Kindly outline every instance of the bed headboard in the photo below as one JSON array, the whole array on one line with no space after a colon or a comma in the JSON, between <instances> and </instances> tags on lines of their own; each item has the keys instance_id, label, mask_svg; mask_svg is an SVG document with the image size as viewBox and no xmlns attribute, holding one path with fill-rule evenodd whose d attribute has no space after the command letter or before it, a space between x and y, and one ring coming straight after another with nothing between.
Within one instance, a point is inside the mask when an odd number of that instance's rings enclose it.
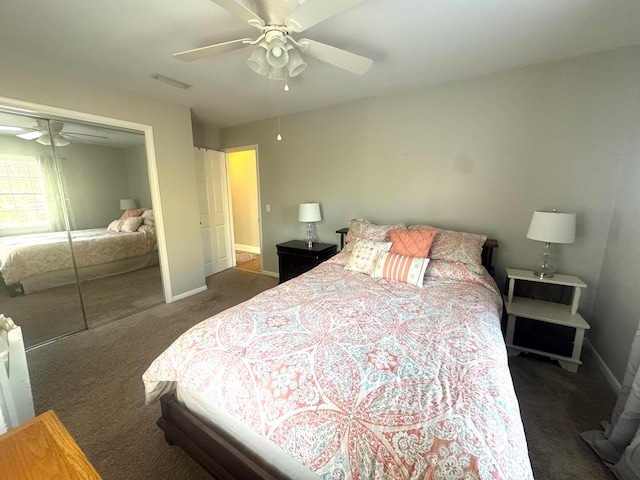
<instances>
[{"instance_id":1,"label":"bed headboard","mask_svg":"<svg viewBox=\"0 0 640 480\"><path fill-rule=\"evenodd\" d=\"M498 247L498 241L495 239L488 238L483 246L481 257L483 265L492 276L494 276L494 269L492 264L493 260L493 249ZM344 247L345 238L348 231L348 227L337 229L335 233L340 234L340 250Z\"/></svg>"}]
</instances>

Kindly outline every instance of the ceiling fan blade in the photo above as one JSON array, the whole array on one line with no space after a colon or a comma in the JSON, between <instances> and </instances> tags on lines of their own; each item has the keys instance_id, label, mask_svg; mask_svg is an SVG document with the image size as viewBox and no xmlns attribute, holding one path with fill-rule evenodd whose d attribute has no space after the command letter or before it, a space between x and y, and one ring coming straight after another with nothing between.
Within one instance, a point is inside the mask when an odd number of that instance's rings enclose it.
<instances>
[{"instance_id":1,"label":"ceiling fan blade","mask_svg":"<svg viewBox=\"0 0 640 480\"><path fill-rule=\"evenodd\" d=\"M36 131L31 131L33 132L28 132L20 134L17 135L17 137L28 140L33 140L38 138L42 136L44 132Z\"/></svg>"},{"instance_id":2,"label":"ceiling fan blade","mask_svg":"<svg viewBox=\"0 0 640 480\"><path fill-rule=\"evenodd\" d=\"M255 40L251 38L244 38L230 41L198 48L174 54L174 57L187 62L196 60L223 53L247 46L247 42L252 42Z\"/></svg>"},{"instance_id":3,"label":"ceiling fan blade","mask_svg":"<svg viewBox=\"0 0 640 480\"><path fill-rule=\"evenodd\" d=\"M301 32L346 9L364 0L306 0L285 19L285 24L290 31Z\"/></svg>"},{"instance_id":4,"label":"ceiling fan blade","mask_svg":"<svg viewBox=\"0 0 640 480\"><path fill-rule=\"evenodd\" d=\"M305 53L309 56L351 72L358 75L361 75L367 72L373 64L373 60L323 43L308 39L302 39L298 42L303 48Z\"/></svg>"},{"instance_id":5,"label":"ceiling fan blade","mask_svg":"<svg viewBox=\"0 0 640 480\"><path fill-rule=\"evenodd\" d=\"M229 12L235 15L255 27L261 27L265 25L265 21L254 12L238 0L211 0Z\"/></svg>"}]
</instances>

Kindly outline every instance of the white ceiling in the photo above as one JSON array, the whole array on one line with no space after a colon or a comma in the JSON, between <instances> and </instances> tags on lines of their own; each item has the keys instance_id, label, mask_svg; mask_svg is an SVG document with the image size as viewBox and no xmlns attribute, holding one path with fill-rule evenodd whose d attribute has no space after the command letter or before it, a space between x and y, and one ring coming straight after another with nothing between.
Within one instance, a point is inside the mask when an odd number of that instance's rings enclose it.
<instances>
[{"instance_id":1,"label":"white ceiling","mask_svg":"<svg viewBox=\"0 0 640 480\"><path fill-rule=\"evenodd\" d=\"M358 76L313 59L307 59L308 67L301 75L290 80L291 92L279 94L268 80L251 71L246 64L250 49L242 49L189 63L172 58L174 53L233 39L257 36L257 31L210 0L111 0L105 1L69 0L15 0L0 4L0 57L4 49L86 78L93 79L190 107L197 118L220 127L236 125L275 116L279 99L281 115L479 75L501 70L640 43L640 0L366 0L294 37L307 37L374 59L373 67L364 76ZM156 72L192 85L190 90L182 90L150 79ZM332 0L305 0L327 2Z\"/></svg>"}]
</instances>

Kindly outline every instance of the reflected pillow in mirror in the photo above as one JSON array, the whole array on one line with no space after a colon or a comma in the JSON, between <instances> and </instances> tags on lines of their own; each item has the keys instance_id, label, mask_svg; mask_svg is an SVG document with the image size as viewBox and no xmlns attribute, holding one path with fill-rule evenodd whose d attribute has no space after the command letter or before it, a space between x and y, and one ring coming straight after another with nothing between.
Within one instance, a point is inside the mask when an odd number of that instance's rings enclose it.
<instances>
[{"instance_id":1,"label":"reflected pillow in mirror","mask_svg":"<svg viewBox=\"0 0 640 480\"><path fill-rule=\"evenodd\" d=\"M142 217L138 216L130 217L124 220L122 226L120 230L122 232L135 232L139 228L142 223Z\"/></svg>"},{"instance_id":2,"label":"reflected pillow in mirror","mask_svg":"<svg viewBox=\"0 0 640 480\"><path fill-rule=\"evenodd\" d=\"M144 209L127 209L123 214L121 217L122 220L125 220L131 217L139 217L144 213Z\"/></svg>"},{"instance_id":3,"label":"reflected pillow in mirror","mask_svg":"<svg viewBox=\"0 0 640 480\"><path fill-rule=\"evenodd\" d=\"M114 232L120 232L123 224L125 220L117 219L111 222L107 228L107 231Z\"/></svg>"}]
</instances>

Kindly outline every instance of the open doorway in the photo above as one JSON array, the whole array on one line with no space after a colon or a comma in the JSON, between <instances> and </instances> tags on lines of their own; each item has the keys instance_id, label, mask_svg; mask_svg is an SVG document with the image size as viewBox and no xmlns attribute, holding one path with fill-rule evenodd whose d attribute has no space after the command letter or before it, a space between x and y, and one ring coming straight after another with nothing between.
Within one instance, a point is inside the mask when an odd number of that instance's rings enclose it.
<instances>
[{"instance_id":1,"label":"open doorway","mask_svg":"<svg viewBox=\"0 0 640 480\"><path fill-rule=\"evenodd\" d=\"M251 146L227 151L230 193L232 208L232 217L235 259L236 268L262 274L260 214L257 150Z\"/></svg>"}]
</instances>

